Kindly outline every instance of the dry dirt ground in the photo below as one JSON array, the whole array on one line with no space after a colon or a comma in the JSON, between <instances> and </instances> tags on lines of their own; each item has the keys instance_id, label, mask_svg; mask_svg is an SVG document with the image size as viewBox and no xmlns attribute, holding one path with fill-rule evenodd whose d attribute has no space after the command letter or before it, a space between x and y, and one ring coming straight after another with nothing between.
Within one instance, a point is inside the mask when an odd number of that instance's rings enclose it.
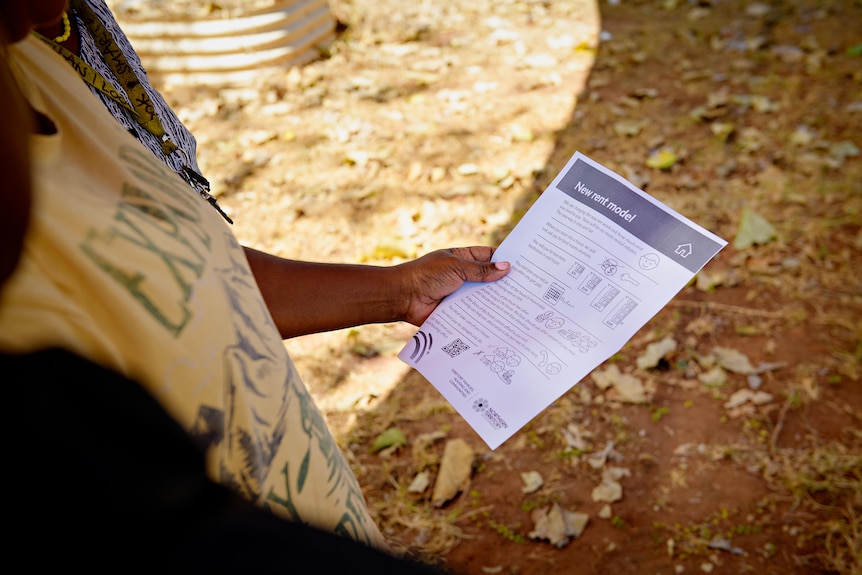
<instances>
[{"instance_id":1,"label":"dry dirt ground","mask_svg":"<svg viewBox=\"0 0 862 575\"><path fill-rule=\"evenodd\" d=\"M294 71L262 76L252 85L227 89L164 86L167 94L200 141L200 162L245 243L293 258L390 265L437 248L498 242L577 149L732 243L597 373L616 368L637 380L639 398L589 376L493 453L429 384L394 357L414 332L411 326L378 324L285 342L351 460L376 518L397 549L460 573L858 573L862 568L862 380L862 3L850 0L600 0L433 0L331 0L332 10L341 23L340 36L321 59ZM467 485L442 507L431 504L431 489L409 489L423 471L434 485L445 444L462 437L476 452ZM551 509L588 515L583 532L554 544L537 530L537 521ZM407 444L375 450L376 437L392 427L402 431ZM650 344L674 339L652 366L638 367Z\"/></svg>"}]
</instances>

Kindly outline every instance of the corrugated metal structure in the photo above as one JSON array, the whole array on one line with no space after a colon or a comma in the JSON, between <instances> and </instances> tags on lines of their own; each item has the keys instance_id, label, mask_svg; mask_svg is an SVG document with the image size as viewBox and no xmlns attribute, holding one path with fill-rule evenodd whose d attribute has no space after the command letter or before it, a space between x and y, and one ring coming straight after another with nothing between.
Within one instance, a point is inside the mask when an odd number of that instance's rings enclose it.
<instances>
[{"instance_id":1,"label":"corrugated metal structure","mask_svg":"<svg viewBox=\"0 0 862 575\"><path fill-rule=\"evenodd\" d=\"M121 13L117 17L152 78L158 82L179 85L234 85L247 84L264 70L284 69L307 63L319 57L334 41L336 24L327 0L277 0L270 6L250 11L197 19L181 19L174 17L138 19L123 18Z\"/></svg>"}]
</instances>

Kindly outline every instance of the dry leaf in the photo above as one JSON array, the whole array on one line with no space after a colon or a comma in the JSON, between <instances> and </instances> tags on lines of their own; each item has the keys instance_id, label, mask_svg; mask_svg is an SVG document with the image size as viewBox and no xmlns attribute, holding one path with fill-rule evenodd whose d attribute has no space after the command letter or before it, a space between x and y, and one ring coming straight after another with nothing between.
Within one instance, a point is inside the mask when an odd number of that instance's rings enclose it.
<instances>
[{"instance_id":1,"label":"dry leaf","mask_svg":"<svg viewBox=\"0 0 862 575\"><path fill-rule=\"evenodd\" d=\"M657 366L661 360L669 354L677 349L677 341L671 337L666 337L660 341L649 344L646 349L645 353L638 357L636 361L637 367L642 370L646 370Z\"/></svg>"},{"instance_id":2,"label":"dry leaf","mask_svg":"<svg viewBox=\"0 0 862 575\"><path fill-rule=\"evenodd\" d=\"M544 481L542 475L536 471L530 471L528 472L522 472L520 475L525 485L521 488L523 493L533 493L542 487Z\"/></svg>"},{"instance_id":3,"label":"dry leaf","mask_svg":"<svg viewBox=\"0 0 862 575\"><path fill-rule=\"evenodd\" d=\"M559 548L565 547L572 538L578 538L583 532L590 518L587 514L568 511L561 508L556 502L548 509L537 509L533 511L532 518L535 523L534 530L528 534L531 539L544 539Z\"/></svg>"},{"instance_id":4,"label":"dry leaf","mask_svg":"<svg viewBox=\"0 0 862 575\"><path fill-rule=\"evenodd\" d=\"M650 155L646 161L646 165L651 168L663 170L669 169L677 162L677 155L671 150L664 148Z\"/></svg>"},{"instance_id":5,"label":"dry leaf","mask_svg":"<svg viewBox=\"0 0 862 575\"><path fill-rule=\"evenodd\" d=\"M763 244L770 242L778 236L773 226L764 218L746 207L743 210L737 234L733 243L734 247L738 250L742 250L754 245Z\"/></svg>"},{"instance_id":6,"label":"dry leaf","mask_svg":"<svg viewBox=\"0 0 862 575\"><path fill-rule=\"evenodd\" d=\"M455 439L448 442L445 447L438 474L434 487L432 497L432 503L439 508L468 487L470 481L474 456L474 450L462 439Z\"/></svg>"}]
</instances>

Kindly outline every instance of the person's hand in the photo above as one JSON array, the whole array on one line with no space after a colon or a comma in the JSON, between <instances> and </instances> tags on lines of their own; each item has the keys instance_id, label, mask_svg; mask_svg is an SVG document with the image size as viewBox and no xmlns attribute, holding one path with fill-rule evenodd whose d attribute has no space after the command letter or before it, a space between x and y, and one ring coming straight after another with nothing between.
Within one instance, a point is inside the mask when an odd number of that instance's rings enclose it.
<instances>
[{"instance_id":1,"label":"person's hand","mask_svg":"<svg viewBox=\"0 0 862 575\"><path fill-rule=\"evenodd\" d=\"M415 260L397 266L404 275L404 295L406 303L404 320L418 327L446 296L454 292L466 282L491 282L501 278L508 273L510 266L508 262L490 262L494 249L489 247L475 246L474 247L456 248L434 251Z\"/></svg>"}]
</instances>

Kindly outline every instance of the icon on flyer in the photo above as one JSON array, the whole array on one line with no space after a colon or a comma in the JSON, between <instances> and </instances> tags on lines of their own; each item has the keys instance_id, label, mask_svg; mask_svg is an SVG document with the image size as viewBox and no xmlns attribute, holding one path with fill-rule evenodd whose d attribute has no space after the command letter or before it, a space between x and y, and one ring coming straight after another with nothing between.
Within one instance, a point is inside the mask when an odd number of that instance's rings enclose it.
<instances>
[{"instance_id":1,"label":"icon on flyer","mask_svg":"<svg viewBox=\"0 0 862 575\"><path fill-rule=\"evenodd\" d=\"M652 270L658 267L660 260L659 256L654 253L649 253L642 256L639 261L639 268L646 270Z\"/></svg>"},{"instance_id":2,"label":"icon on flyer","mask_svg":"<svg viewBox=\"0 0 862 575\"><path fill-rule=\"evenodd\" d=\"M678 245L674 252L682 258L686 258L693 253L692 247L690 243Z\"/></svg>"}]
</instances>

